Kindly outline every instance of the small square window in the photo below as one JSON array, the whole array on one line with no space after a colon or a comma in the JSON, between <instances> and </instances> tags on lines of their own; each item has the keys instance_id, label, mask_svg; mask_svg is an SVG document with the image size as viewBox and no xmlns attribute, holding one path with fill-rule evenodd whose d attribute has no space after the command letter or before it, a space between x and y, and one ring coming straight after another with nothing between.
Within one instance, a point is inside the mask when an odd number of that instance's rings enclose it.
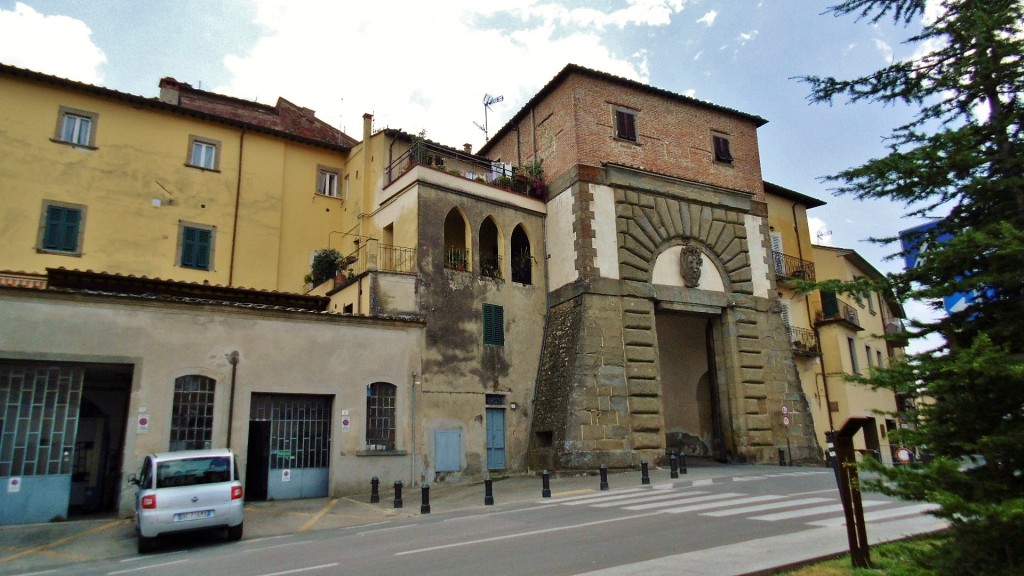
<instances>
[{"instance_id":1,"label":"small square window","mask_svg":"<svg viewBox=\"0 0 1024 576\"><path fill-rule=\"evenodd\" d=\"M636 111L620 108L614 108L615 137L621 139L633 142L638 142L637 115Z\"/></svg>"},{"instance_id":2,"label":"small square window","mask_svg":"<svg viewBox=\"0 0 1024 576\"><path fill-rule=\"evenodd\" d=\"M182 223L179 234L179 255L178 262L181 267L203 270L210 270L212 266L214 227L187 224Z\"/></svg>"},{"instance_id":3,"label":"small square window","mask_svg":"<svg viewBox=\"0 0 1024 576\"><path fill-rule=\"evenodd\" d=\"M95 137L98 114L72 108L60 106L54 141L84 147L95 147Z\"/></svg>"},{"instance_id":4,"label":"small square window","mask_svg":"<svg viewBox=\"0 0 1024 576\"><path fill-rule=\"evenodd\" d=\"M38 247L39 251L76 255L81 254L81 239L84 228L84 206L44 201L43 212Z\"/></svg>"},{"instance_id":5,"label":"small square window","mask_svg":"<svg viewBox=\"0 0 1024 576\"><path fill-rule=\"evenodd\" d=\"M338 197L338 182L339 174L337 169L321 166L318 169L317 194L332 197Z\"/></svg>"},{"instance_id":6,"label":"small square window","mask_svg":"<svg viewBox=\"0 0 1024 576\"><path fill-rule=\"evenodd\" d=\"M491 304L483 304L483 336L484 344L499 346L504 346L504 332L503 307Z\"/></svg>"},{"instance_id":7,"label":"small square window","mask_svg":"<svg viewBox=\"0 0 1024 576\"><path fill-rule=\"evenodd\" d=\"M186 164L190 166L206 170L216 171L219 170L219 152L221 145L219 141L211 139L190 136L189 141L189 149Z\"/></svg>"},{"instance_id":8,"label":"small square window","mask_svg":"<svg viewBox=\"0 0 1024 576\"><path fill-rule=\"evenodd\" d=\"M712 135L713 142L714 156L715 161L725 163L733 163L733 157L730 150L730 143L727 137L720 135Z\"/></svg>"}]
</instances>

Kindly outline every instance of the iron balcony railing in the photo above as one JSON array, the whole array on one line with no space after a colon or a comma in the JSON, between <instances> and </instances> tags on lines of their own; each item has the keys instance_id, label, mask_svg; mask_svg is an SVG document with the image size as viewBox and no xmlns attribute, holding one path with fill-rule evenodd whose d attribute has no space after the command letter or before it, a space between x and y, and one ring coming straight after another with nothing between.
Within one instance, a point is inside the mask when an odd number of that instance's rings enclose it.
<instances>
[{"instance_id":1,"label":"iron balcony railing","mask_svg":"<svg viewBox=\"0 0 1024 576\"><path fill-rule=\"evenodd\" d=\"M815 281L815 274L814 263L806 260L784 254L776 251L772 251L773 267L777 278L782 279L797 279Z\"/></svg>"},{"instance_id":2,"label":"iron balcony railing","mask_svg":"<svg viewBox=\"0 0 1024 576\"><path fill-rule=\"evenodd\" d=\"M906 330L905 326L902 320L897 318L884 319L884 330L886 335L893 335L904 334Z\"/></svg>"},{"instance_id":3,"label":"iron balcony railing","mask_svg":"<svg viewBox=\"0 0 1024 576\"><path fill-rule=\"evenodd\" d=\"M547 193L542 180L531 179L510 164L491 161L424 141L414 141L411 147L390 162L385 171L385 177L389 185L415 166L425 166L463 178L497 187L514 193L543 199Z\"/></svg>"},{"instance_id":4,"label":"iron balcony railing","mask_svg":"<svg viewBox=\"0 0 1024 576\"><path fill-rule=\"evenodd\" d=\"M814 331L809 329L794 327L790 327L789 330L791 341L791 345L794 352L811 355L821 354Z\"/></svg>"},{"instance_id":5,"label":"iron balcony railing","mask_svg":"<svg viewBox=\"0 0 1024 576\"><path fill-rule=\"evenodd\" d=\"M413 273L417 272L416 249L383 244L372 238L367 240L344 259L352 263L339 272L335 279L335 286L339 287L347 284L355 277L367 271L378 271L404 273Z\"/></svg>"},{"instance_id":6,"label":"iron balcony railing","mask_svg":"<svg viewBox=\"0 0 1024 576\"><path fill-rule=\"evenodd\" d=\"M445 253L444 268L453 270L462 271L468 270L468 250L457 248L446 248Z\"/></svg>"},{"instance_id":7,"label":"iron balcony railing","mask_svg":"<svg viewBox=\"0 0 1024 576\"><path fill-rule=\"evenodd\" d=\"M861 328L858 312L856 308L840 299L832 292L820 291L822 308L818 313L817 320L821 322L837 320L844 321L852 325L857 329Z\"/></svg>"}]
</instances>

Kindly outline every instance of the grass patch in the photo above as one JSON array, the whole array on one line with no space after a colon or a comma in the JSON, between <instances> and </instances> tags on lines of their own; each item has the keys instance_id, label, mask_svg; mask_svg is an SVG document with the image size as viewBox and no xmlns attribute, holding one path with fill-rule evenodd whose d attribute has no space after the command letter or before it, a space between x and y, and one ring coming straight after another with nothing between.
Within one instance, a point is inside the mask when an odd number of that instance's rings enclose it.
<instances>
[{"instance_id":1,"label":"grass patch","mask_svg":"<svg viewBox=\"0 0 1024 576\"><path fill-rule=\"evenodd\" d=\"M848 555L787 571L772 573L777 576L933 576L933 571L919 568L913 559L921 554L929 551L941 541L942 535L932 534L916 538L872 546L870 550L872 569L853 569Z\"/></svg>"}]
</instances>

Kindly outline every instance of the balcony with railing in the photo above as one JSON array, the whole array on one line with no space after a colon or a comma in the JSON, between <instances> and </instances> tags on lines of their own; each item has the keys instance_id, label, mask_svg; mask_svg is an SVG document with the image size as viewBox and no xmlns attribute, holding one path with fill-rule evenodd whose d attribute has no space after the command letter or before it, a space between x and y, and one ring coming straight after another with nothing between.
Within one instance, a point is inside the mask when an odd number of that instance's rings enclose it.
<instances>
[{"instance_id":1,"label":"balcony with railing","mask_svg":"<svg viewBox=\"0 0 1024 576\"><path fill-rule=\"evenodd\" d=\"M813 330L796 327L789 327L788 331L790 335L792 349L795 354L807 356L816 356L821 355L816 336Z\"/></svg>"},{"instance_id":2,"label":"balcony with railing","mask_svg":"<svg viewBox=\"0 0 1024 576\"><path fill-rule=\"evenodd\" d=\"M492 161L423 140L414 139L409 149L402 153L389 164L385 170L385 186L389 185L417 166L426 167L468 180L499 188L516 194L544 200L548 192L539 169L534 170L517 168L505 163Z\"/></svg>"},{"instance_id":3,"label":"balcony with railing","mask_svg":"<svg viewBox=\"0 0 1024 576\"><path fill-rule=\"evenodd\" d=\"M859 315L857 309L853 306L837 297L835 293L823 291L820 291L822 309L816 314L816 320L818 324L837 322L845 323L855 330L859 331L863 329L859 321Z\"/></svg>"},{"instance_id":4,"label":"balcony with railing","mask_svg":"<svg viewBox=\"0 0 1024 576\"><path fill-rule=\"evenodd\" d=\"M469 257L467 249L455 248L448 248L445 250L444 267L446 269L460 271L467 271L469 268L468 263Z\"/></svg>"},{"instance_id":5,"label":"balcony with railing","mask_svg":"<svg viewBox=\"0 0 1024 576\"><path fill-rule=\"evenodd\" d=\"M360 243L357 249L343 259L346 264L345 269L340 270L334 281L334 289L328 293L331 298L331 310L364 315L385 315L417 313L416 289L417 251L413 248L383 244L371 237ZM363 282L367 277L372 281Z\"/></svg>"},{"instance_id":6,"label":"balcony with railing","mask_svg":"<svg viewBox=\"0 0 1024 576\"><path fill-rule=\"evenodd\" d=\"M813 281L815 280L815 271L813 262L805 260L778 252L772 250L772 256L773 268L777 278L781 280L794 279Z\"/></svg>"}]
</instances>

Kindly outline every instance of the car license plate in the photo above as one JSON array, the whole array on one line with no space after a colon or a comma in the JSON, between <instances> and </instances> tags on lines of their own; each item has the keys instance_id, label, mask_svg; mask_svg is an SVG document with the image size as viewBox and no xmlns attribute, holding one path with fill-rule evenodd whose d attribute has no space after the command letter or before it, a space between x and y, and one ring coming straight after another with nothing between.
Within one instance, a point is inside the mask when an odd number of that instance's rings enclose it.
<instances>
[{"instance_id":1,"label":"car license plate","mask_svg":"<svg viewBox=\"0 0 1024 576\"><path fill-rule=\"evenodd\" d=\"M213 510L206 510L202 511L197 511L175 514L174 517L174 521L177 522L189 521L208 518L213 516Z\"/></svg>"}]
</instances>

